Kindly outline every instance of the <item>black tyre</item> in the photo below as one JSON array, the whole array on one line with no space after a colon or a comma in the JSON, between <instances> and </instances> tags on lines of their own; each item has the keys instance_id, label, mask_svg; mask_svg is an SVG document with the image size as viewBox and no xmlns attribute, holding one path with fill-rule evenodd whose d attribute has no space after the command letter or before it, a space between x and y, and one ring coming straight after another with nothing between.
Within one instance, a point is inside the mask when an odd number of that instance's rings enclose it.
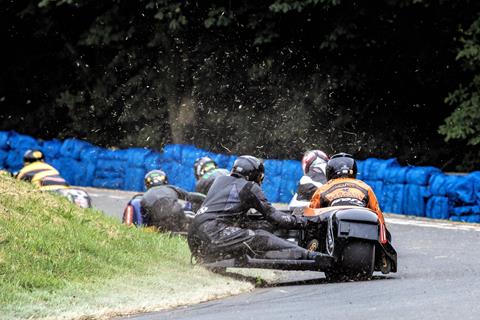
<instances>
[{"instance_id":1,"label":"black tyre","mask_svg":"<svg viewBox=\"0 0 480 320\"><path fill-rule=\"evenodd\" d=\"M328 281L337 281L360 280L367 280L371 278L374 272L375 254L375 244L372 242L356 240L357 241L350 241L344 246L334 269L326 271L325 275Z\"/></svg>"}]
</instances>

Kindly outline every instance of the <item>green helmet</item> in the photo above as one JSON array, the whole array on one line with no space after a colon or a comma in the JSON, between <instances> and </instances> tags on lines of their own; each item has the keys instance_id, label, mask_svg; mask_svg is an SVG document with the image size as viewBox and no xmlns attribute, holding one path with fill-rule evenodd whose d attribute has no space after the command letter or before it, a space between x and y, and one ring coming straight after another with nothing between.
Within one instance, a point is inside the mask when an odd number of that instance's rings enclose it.
<instances>
[{"instance_id":1,"label":"green helmet","mask_svg":"<svg viewBox=\"0 0 480 320\"><path fill-rule=\"evenodd\" d=\"M145 187L147 190L153 187L168 184L168 180L166 175L164 171L160 170L152 170L145 175L144 180Z\"/></svg>"}]
</instances>

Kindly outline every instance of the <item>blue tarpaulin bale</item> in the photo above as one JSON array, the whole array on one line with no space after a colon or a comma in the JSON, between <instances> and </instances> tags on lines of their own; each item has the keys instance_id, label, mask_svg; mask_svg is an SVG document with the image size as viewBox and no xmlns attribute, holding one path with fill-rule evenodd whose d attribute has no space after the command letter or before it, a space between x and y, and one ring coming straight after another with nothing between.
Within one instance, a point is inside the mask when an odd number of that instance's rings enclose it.
<instances>
[{"instance_id":1,"label":"blue tarpaulin bale","mask_svg":"<svg viewBox=\"0 0 480 320\"><path fill-rule=\"evenodd\" d=\"M140 168L130 168L132 169L127 170L124 180L124 186L125 190L140 191L144 191L144 177L146 173L144 169Z\"/></svg>"},{"instance_id":2,"label":"blue tarpaulin bale","mask_svg":"<svg viewBox=\"0 0 480 320\"><path fill-rule=\"evenodd\" d=\"M291 200L297 189L297 182L292 179L283 179L280 184L280 191L277 198L276 197L275 202L282 202L287 203Z\"/></svg>"},{"instance_id":3,"label":"blue tarpaulin bale","mask_svg":"<svg viewBox=\"0 0 480 320\"><path fill-rule=\"evenodd\" d=\"M419 166L417 167L411 166L406 175L406 183L410 184L423 185L427 185L431 176L437 174L442 173L439 169L434 167L428 166Z\"/></svg>"},{"instance_id":4,"label":"blue tarpaulin bale","mask_svg":"<svg viewBox=\"0 0 480 320\"><path fill-rule=\"evenodd\" d=\"M267 160L264 162L265 170L265 179L263 183L263 189L268 200L273 202L277 202L280 192L280 184L282 177L282 161L278 160Z\"/></svg>"},{"instance_id":5,"label":"blue tarpaulin bale","mask_svg":"<svg viewBox=\"0 0 480 320\"><path fill-rule=\"evenodd\" d=\"M54 159L60 156L60 150L62 146L62 142L56 139L52 139L54 140L44 141L41 147L41 150L44 154L47 159Z\"/></svg>"},{"instance_id":6,"label":"blue tarpaulin bale","mask_svg":"<svg viewBox=\"0 0 480 320\"><path fill-rule=\"evenodd\" d=\"M171 161L167 163L162 167L162 170L166 173L169 183L170 184L174 185L178 185L180 181L179 176L180 166L177 162L173 161Z\"/></svg>"},{"instance_id":7,"label":"blue tarpaulin bale","mask_svg":"<svg viewBox=\"0 0 480 320\"><path fill-rule=\"evenodd\" d=\"M167 173L170 184L178 186L189 191L193 191L195 187L195 182L194 177L192 172L192 168L179 164L172 166L170 170L170 174Z\"/></svg>"},{"instance_id":8,"label":"blue tarpaulin bale","mask_svg":"<svg viewBox=\"0 0 480 320\"><path fill-rule=\"evenodd\" d=\"M165 158L163 154L157 153L150 153L145 159L144 165L146 172L153 170L161 169L166 162L170 161Z\"/></svg>"},{"instance_id":9,"label":"blue tarpaulin bale","mask_svg":"<svg viewBox=\"0 0 480 320\"><path fill-rule=\"evenodd\" d=\"M357 166L357 179L363 180L367 179L364 177L366 176L364 172L365 168L365 161L363 160L358 160L357 162L356 160Z\"/></svg>"},{"instance_id":10,"label":"blue tarpaulin bale","mask_svg":"<svg viewBox=\"0 0 480 320\"><path fill-rule=\"evenodd\" d=\"M472 177L466 176L456 176L456 179L452 179L450 184L448 185L447 192L447 196L451 199L459 203L464 204L476 204L476 197L474 187L474 181Z\"/></svg>"},{"instance_id":11,"label":"blue tarpaulin bale","mask_svg":"<svg viewBox=\"0 0 480 320\"><path fill-rule=\"evenodd\" d=\"M223 168L228 170L232 170L231 169L234 159L232 162L232 157L231 155L221 154L216 154L215 156L211 157L217 164L220 167L218 168Z\"/></svg>"},{"instance_id":12,"label":"blue tarpaulin bale","mask_svg":"<svg viewBox=\"0 0 480 320\"><path fill-rule=\"evenodd\" d=\"M80 160L86 162L95 162L100 158L102 153L105 150L99 147L93 147L91 148L87 148L82 150L80 154Z\"/></svg>"},{"instance_id":13,"label":"blue tarpaulin bale","mask_svg":"<svg viewBox=\"0 0 480 320\"><path fill-rule=\"evenodd\" d=\"M463 222L476 223L480 223L480 215L472 215L468 216L451 216L450 219L452 221Z\"/></svg>"},{"instance_id":14,"label":"blue tarpaulin bale","mask_svg":"<svg viewBox=\"0 0 480 320\"><path fill-rule=\"evenodd\" d=\"M20 170L23 166L23 156L25 152L25 150L18 149L16 150L10 150L4 164L7 170L11 172L16 172Z\"/></svg>"},{"instance_id":15,"label":"blue tarpaulin bale","mask_svg":"<svg viewBox=\"0 0 480 320\"><path fill-rule=\"evenodd\" d=\"M32 137L25 135L15 133L11 133L8 140L8 144L12 150L13 149L25 151L29 149L40 149L40 144L37 140Z\"/></svg>"},{"instance_id":16,"label":"blue tarpaulin bale","mask_svg":"<svg viewBox=\"0 0 480 320\"><path fill-rule=\"evenodd\" d=\"M449 204L449 200L447 197L437 196L433 196L428 199L427 203L426 212L426 217L437 219L448 219L450 216L450 210L451 208Z\"/></svg>"},{"instance_id":17,"label":"blue tarpaulin bale","mask_svg":"<svg viewBox=\"0 0 480 320\"><path fill-rule=\"evenodd\" d=\"M370 186L375 194L380 205L383 209L383 204L382 206L383 200L383 193L384 185L383 181L373 181L365 180L367 181L363 181Z\"/></svg>"},{"instance_id":18,"label":"blue tarpaulin bale","mask_svg":"<svg viewBox=\"0 0 480 320\"><path fill-rule=\"evenodd\" d=\"M373 158L369 158L364 161L364 165L363 170L364 170L364 174L363 178L367 180L383 180L387 169L391 167L399 166L396 159L390 159L386 160Z\"/></svg>"},{"instance_id":19,"label":"blue tarpaulin bale","mask_svg":"<svg viewBox=\"0 0 480 320\"><path fill-rule=\"evenodd\" d=\"M97 169L102 171L106 171L117 172L122 174L125 172L126 166L126 162L121 160L99 159L97 161Z\"/></svg>"},{"instance_id":20,"label":"blue tarpaulin bale","mask_svg":"<svg viewBox=\"0 0 480 320\"><path fill-rule=\"evenodd\" d=\"M4 169L8 166L6 166L6 161L8 157L8 151L5 151L0 149L0 169Z\"/></svg>"},{"instance_id":21,"label":"blue tarpaulin bale","mask_svg":"<svg viewBox=\"0 0 480 320\"><path fill-rule=\"evenodd\" d=\"M426 206L429 196L430 198L430 193L427 186L418 185L414 184L406 184L404 191L404 204L403 206L405 214L418 216L423 217L425 216Z\"/></svg>"},{"instance_id":22,"label":"blue tarpaulin bale","mask_svg":"<svg viewBox=\"0 0 480 320\"><path fill-rule=\"evenodd\" d=\"M61 157L51 161L51 165L57 169L62 177L71 185L80 185L80 181L86 174L86 166L79 161L68 157Z\"/></svg>"},{"instance_id":23,"label":"blue tarpaulin bale","mask_svg":"<svg viewBox=\"0 0 480 320\"><path fill-rule=\"evenodd\" d=\"M81 163L83 167L84 168L83 173L81 176L77 176L76 181L76 185L81 186L92 186L93 184L93 180L95 179L96 171L96 163L94 162L81 162Z\"/></svg>"},{"instance_id":24,"label":"blue tarpaulin bale","mask_svg":"<svg viewBox=\"0 0 480 320\"><path fill-rule=\"evenodd\" d=\"M476 205L472 205L470 206L466 206L454 207L452 211L452 215L461 216L472 215L476 215L480 214L480 206Z\"/></svg>"},{"instance_id":25,"label":"blue tarpaulin bale","mask_svg":"<svg viewBox=\"0 0 480 320\"><path fill-rule=\"evenodd\" d=\"M151 150L144 148L129 148L131 149L127 149L126 155L127 159L126 160L128 164L129 167L142 168L144 168L147 157L153 153Z\"/></svg>"},{"instance_id":26,"label":"blue tarpaulin bale","mask_svg":"<svg viewBox=\"0 0 480 320\"><path fill-rule=\"evenodd\" d=\"M237 158L236 156L232 155L230 157L229 155L229 159L228 162L224 165L224 169L225 168L229 170L231 170L233 167L233 165L235 161Z\"/></svg>"},{"instance_id":27,"label":"blue tarpaulin bale","mask_svg":"<svg viewBox=\"0 0 480 320\"><path fill-rule=\"evenodd\" d=\"M264 163L265 170L265 174L266 178L274 177L278 177L282 175L283 165L283 161L279 160L265 160Z\"/></svg>"},{"instance_id":28,"label":"blue tarpaulin bale","mask_svg":"<svg viewBox=\"0 0 480 320\"><path fill-rule=\"evenodd\" d=\"M199 149L192 145L183 145L181 149L181 162L182 162L186 165L192 166L193 167L194 162L197 158L205 156L206 152L205 150Z\"/></svg>"},{"instance_id":29,"label":"blue tarpaulin bale","mask_svg":"<svg viewBox=\"0 0 480 320\"><path fill-rule=\"evenodd\" d=\"M279 160L264 160L265 172L265 179L263 184L263 188L266 196L269 201L274 202L278 202L280 198L280 191L282 179L283 162Z\"/></svg>"},{"instance_id":30,"label":"blue tarpaulin bale","mask_svg":"<svg viewBox=\"0 0 480 320\"><path fill-rule=\"evenodd\" d=\"M121 161L126 162L128 157L128 150L126 149L113 150L100 148L98 152L98 159L109 160Z\"/></svg>"},{"instance_id":31,"label":"blue tarpaulin bale","mask_svg":"<svg viewBox=\"0 0 480 320\"><path fill-rule=\"evenodd\" d=\"M374 170L375 169L370 169L375 166L376 166L377 162L377 159L375 158L369 158L363 161L362 176L362 180L372 181L373 180L370 176L370 172Z\"/></svg>"},{"instance_id":32,"label":"blue tarpaulin bale","mask_svg":"<svg viewBox=\"0 0 480 320\"><path fill-rule=\"evenodd\" d=\"M9 145L8 142L9 138L12 133L13 132L7 131L0 131L0 149L3 150L7 150L9 149Z\"/></svg>"},{"instance_id":33,"label":"blue tarpaulin bale","mask_svg":"<svg viewBox=\"0 0 480 320\"><path fill-rule=\"evenodd\" d=\"M165 145L163 149L163 153L165 154L166 158L171 159L178 161L180 161L182 153L182 145L170 144L169 145Z\"/></svg>"},{"instance_id":34,"label":"blue tarpaulin bale","mask_svg":"<svg viewBox=\"0 0 480 320\"><path fill-rule=\"evenodd\" d=\"M474 190L476 198L476 202L479 206L480 204L480 171L476 171L469 174L473 182L474 186Z\"/></svg>"},{"instance_id":35,"label":"blue tarpaulin bale","mask_svg":"<svg viewBox=\"0 0 480 320\"><path fill-rule=\"evenodd\" d=\"M280 191L280 184L281 180L280 180L279 176L275 177L266 177L262 187L267 198L269 202L278 202Z\"/></svg>"},{"instance_id":36,"label":"blue tarpaulin bale","mask_svg":"<svg viewBox=\"0 0 480 320\"><path fill-rule=\"evenodd\" d=\"M429 191L430 191L432 195L445 196L447 195L447 193L452 187L460 177L458 176L450 175L446 175L442 173L443 174L436 174L432 175L429 181Z\"/></svg>"},{"instance_id":37,"label":"blue tarpaulin bale","mask_svg":"<svg viewBox=\"0 0 480 320\"><path fill-rule=\"evenodd\" d=\"M384 184L383 191L384 194L382 203L383 211L393 213L403 214L404 212L403 206L404 202L404 192L405 184Z\"/></svg>"},{"instance_id":38,"label":"blue tarpaulin bale","mask_svg":"<svg viewBox=\"0 0 480 320\"><path fill-rule=\"evenodd\" d=\"M303 172L299 161L293 160L283 160L282 167L282 172L280 178L279 176L280 182L280 187L278 200L274 200L276 201L285 202L289 202L293 195L297 189L297 183L302 178Z\"/></svg>"},{"instance_id":39,"label":"blue tarpaulin bale","mask_svg":"<svg viewBox=\"0 0 480 320\"><path fill-rule=\"evenodd\" d=\"M64 157L69 157L75 159L80 160L80 157L82 150L94 147L89 143L85 141L77 139L71 138L63 141L63 143L60 149L60 154Z\"/></svg>"},{"instance_id":40,"label":"blue tarpaulin bale","mask_svg":"<svg viewBox=\"0 0 480 320\"><path fill-rule=\"evenodd\" d=\"M406 180L406 176L408 172L410 169L410 167L391 166L393 167L390 167L385 171L383 180L385 184L389 183L396 184L404 184Z\"/></svg>"}]
</instances>

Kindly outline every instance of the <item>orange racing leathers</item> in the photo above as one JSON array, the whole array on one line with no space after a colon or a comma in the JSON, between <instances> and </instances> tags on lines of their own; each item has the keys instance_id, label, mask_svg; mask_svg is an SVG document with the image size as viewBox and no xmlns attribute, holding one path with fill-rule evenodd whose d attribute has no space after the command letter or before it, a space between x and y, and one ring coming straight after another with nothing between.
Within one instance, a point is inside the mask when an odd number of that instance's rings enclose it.
<instances>
[{"instance_id":1,"label":"orange racing leathers","mask_svg":"<svg viewBox=\"0 0 480 320\"><path fill-rule=\"evenodd\" d=\"M384 219L382 211L381 211L376 197L371 187L362 181L357 179L349 178L338 178L327 181L327 183L317 189L312 198L310 204L310 208L318 208L334 206L351 205L365 207L371 209L377 214L381 224L384 224Z\"/></svg>"}]
</instances>

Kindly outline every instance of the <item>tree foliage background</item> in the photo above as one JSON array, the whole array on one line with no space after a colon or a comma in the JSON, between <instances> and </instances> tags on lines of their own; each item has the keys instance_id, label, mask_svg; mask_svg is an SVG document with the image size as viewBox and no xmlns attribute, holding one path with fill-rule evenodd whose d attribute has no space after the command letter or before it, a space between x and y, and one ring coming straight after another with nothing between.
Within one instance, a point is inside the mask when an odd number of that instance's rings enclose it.
<instances>
[{"instance_id":1,"label":"tree foliage background","mask_svg":"<svg viewBox=\"0 0 480 320\"><path fill-rule=\"evenodd\" d=\"M188 143L219 152L248 153L267 158L300 158L305 149L320 148L330 152L348 151L359 157L397 157L405 164L436 165L448 170L479 169L480 119L480 5L479 1L429 0L346 1L337 0L201 1L147 0L130 1L112 0L98 1L90 0L2 0L0 24L3 58L0 63L0 130L12 129L43 138L80 137L100 145L118 147L145 146L157 149L168 143Z\"/></svg>"}]
</instances>

